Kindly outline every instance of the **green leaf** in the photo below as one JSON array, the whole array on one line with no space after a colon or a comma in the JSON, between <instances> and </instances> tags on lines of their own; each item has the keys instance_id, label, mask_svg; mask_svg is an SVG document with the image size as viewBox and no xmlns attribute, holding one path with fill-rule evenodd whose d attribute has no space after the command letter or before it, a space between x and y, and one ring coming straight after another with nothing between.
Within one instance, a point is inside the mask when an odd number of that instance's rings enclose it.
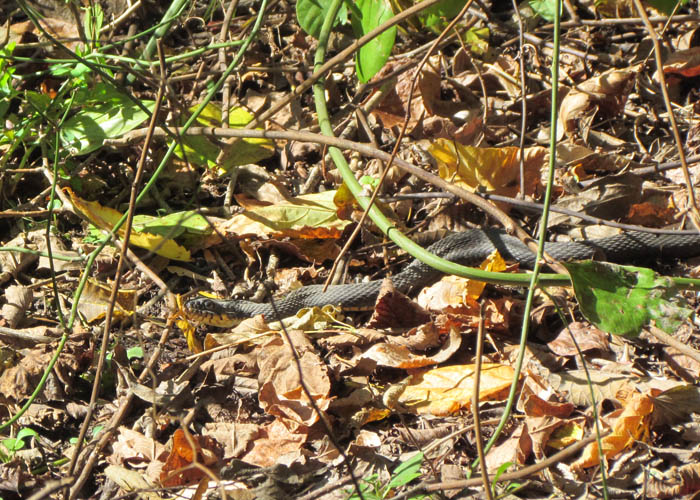
<instances>
[{"instance_id":1,"label":"green leaf","mask_svg":"<svg viewBox=\"0 0 700 500\"><path fill-rule=\"evenodd\" d=\"M127 359L131 360L134 359L143 359L144 355L143 348L139 346L135 346L127 350L126 355L127 355Z\"/></svg>"},{"instance_id":2,"label":"green leaf","mask_svg":"<svg viewBox=\"0 0 700 500\"><path fill-rule=\"evenodd\" d=\"M79 89L76 94L75 103L84 106L79 111L65 122L61 130L61 139L64 146L70 148L75 155L83 155L96 150L101 147L105 139L118 137L135 128L145 121L149 117L133 101L113 87L102 83L97 85L92 89ZM152 101L141 101L152 112L156 103Z\"/></svg>"},{"instance_id":3,"label":"green leaf","mask_svg":"<svg viewBox=\"0 0 700 500\"><path fill-rule=\"evenodd\" d=\"M402 463L393 471L391 480L388 485L388 489L393 489L407 484L421 475L420 470L423 458L423 453L420 452Z\"/></svg>"},{"instance_id":4,"label":"green leaf","mask_svg":"<svg viewBox=\"0 0 700 500\"><path fill-rule=\"evenodd\" d=\"M24 445L23 441L16 438L6 438L1 441L2 446L12 455L17 451L21 450Z\"/></svg>"},{"instance_id":5,"label":"green leaf","mask_svg":"<svg viewBox=\"0 0 700 500\"><path fill-rule=\"evenodd\" d=\"M334 200L336 192L330 190L320 193L315 193L303 195L270 205L257 207L246 210L242 215L252 220L257 221L274 230L282 232L289 230L302 230L306 228L343 229L350 222L338 219L336 207Z\"/></svg>"},{"instance_id":6,"label":"green leaf","mask_svg":"<svg viewBox=\"0 0 700 500\"><path fill-rule=\"evenodd\" d=\"M39 434L34 430L30 428L22 428L17 434L16 438L20 440L24 440L25 438L30 437L38 438Z\"/></svg>"},{"instance_id":7,"label":"green leaf","mask_svg":"<svg viewBox=\"0 0 700 500\"><path fill-rule=\"evenodd\" d=\"M440 32L461 10L464 6L467 0L444 0L426 9L419 14L420 21L427 27L436 32Z\"/></svg>"},{"instance_id":8,"label":"green leaf","mask_svg":"<svg viewBox=\"0 0 700 500\"><path fill-rule=\"evenodd\" d=\"M256 163L273 155L274 151L274 145L270 140L262 138L249 138L237 140L225 146L222 164L217 165L216 160L221 150L220 146L216 144L204 136L184 136L182 140L187 158L191 163L212 168L219 167L227 171L237 166ZM214 104L209 103L197 119L198 123L210 127L221 127L222 114L220 108ZM228 121L231 128L242 128L253 119L253 115L243 108L230 108ZM182 150L178 147L175 151L176 156L183 158ZM193 105L190 111L195 110Z\"/></svg>"},{"instance_id":9,"label":"green leaf","mask_svg":"<svg viewBox=\"0 0 700 500\"><path fill-rule=\"evenodd\" d=\"M318 39L324 20L332 2L329 0L298 0L296 5L297 19L299 24L306 33ZM337 14L334 26L347 17L347 10L344 4L343 4Z\"/></svg>"},{"instance_id":10,"label":"green leaf","mask_svg":"<svg viewBox=\"0 0 700 500\"><path fill-rule=\"evenodd\" d=\"M492 480L492 487L496 488L495 487L497 484L498 480L502 474L504 474L514 463L509 461L504 463L499 466L497 470L494 474Z\"/></svg>"},{"instance_id":11,"label":"green leaf","mask_svg":"<svg viewBox=\"0 0 700 500\"><path fill-rule=\"evenodd\" d=\"M488 51L489 43L490 31L488 27L484 27L480 28L472 27L465 33L465 41L470 47L472 52L477 55L483 55Z\"/></svg>"},{"instance_id":12,"label":"green leaf","mask_svg":"<svg viewBox=\"0 0 700 500\"><path fill-rule=\"evenodd\" d=\"M592 323L602 330L613 334L631 337L638 336L642 328L655 321L656 326L671 334L693 311L686 307L671 278L661 276L649 269L630 266L623 266L601 262L589 261L580 263L564 263L571 276L575 294L583 315Z\"/></svg>"},{"instance_id":13,"label":"green leaf","mask_svg":"<svg viewBox=\"0 0 700 500\"><path fill-rule=\"evenodd\" d=\"M359 49L356 58L356 67L358 78L363 84L369 81L384 65L388 59L393 48L397 30L394 26L381 34ZM358 38L368 33L394 16L389 3L384 0L357 0L358 11L353 10L351 18L353 30Z\"/></svg>"},{"instance_id":14,"label":"green leaf","mask_svg":"<svg viewBox=\"0 0 700 500\"><path fill-rule=\"evenodd\" d=\"M15 438L7 438L2 441L2 445L12 454L23 449L25 446L25 439L33 437L38 438L38 433L30 428L22 428L17 434Z\"/></svg>"},{"instance_id":15,"label":"green leaf","mask_svg":"<svg viewBox=\"0 0 700 500\"><path fill-rule=\"evenodd\" d=\"M554 21L556 13L556 10L559 6L560 0L529 0L529 3L533 10L538 14L544 19L550 22Z\"/></svg>"},{"instance_id":16,"label":"green leaf","mask_svg":"<svg viewBox=\"0 0 700 500\"><path fill-rule=\"evenodd\" d=\"M667 15L671 15L676 8L676 4L685 5L689 0L648 0L649 5L650 5L656 9L661 11Z\"/></svg>"},{"instance_id":17,"label":"green leaf","mask_svg":"<svg viewBox=\"0 0 700 500\"><path fill-rule=\"evenodd\" d=\"M211 227L206 218L195 211L185 211L183 212L177 212L160 217L156 217L148 215L135 215L133 222L133 229L138 232L147 232L175 239L186 232L199 235L211 233Z\"/></svg>"}]
</instances>

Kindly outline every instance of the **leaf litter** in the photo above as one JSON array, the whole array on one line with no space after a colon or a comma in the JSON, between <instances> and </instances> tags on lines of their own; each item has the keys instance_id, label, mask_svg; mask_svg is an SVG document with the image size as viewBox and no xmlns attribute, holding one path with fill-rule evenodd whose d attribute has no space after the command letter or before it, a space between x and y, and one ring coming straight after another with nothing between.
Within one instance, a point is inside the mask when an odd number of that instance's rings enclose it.
<instances>
[{"instance_id":1,"label":"leaf litter","mask_svg":"<svg viewBox=\"0 0 700 500\"><path fill-rule=\"evenodd\" d=\"M471 404L474 385L476 329L483 318L487 337L478 397L484 434L491 437L513 380L524 301L522 290L449 277L406 298L387 285L370 314L331 307L303 310L280 326L278 318L253 318L223 330L179 320L182 332L170 326L158 283L143 268L153 270L178 294L211 287L227 298L234 292L264 300L271 285L281 293L326 279L375 280L400 270L408 260L367 222L335 276L328 270L362 215L322 146L293 140L245 139L226 144L214 134L190 135L137 208L129 268L123 277L96 408L85 441L96 443L97 462L84 469L91 477L72 493L72 499L132 493L153 499L213 490L239 497L350 498L348 464L368 499L371 487L388 497L413 486L470 477L477 446ZM34 75L15 58L45 36L20 12L5 15L8 37L0 55L0 67L16 80L0 79L0 114L7 124L0 140L3 167L15 172L3 185L1 358L0 390L4 422L17 413L46 374L39 396L0 440L3 499L27 496L67 475L96 374L100 333L85 328L105 321L115 274L117 254L102 251L79 300L75 294L88 254L124 213L144 139L134 139L148 116L128 96L152 109L157 87L149 78L138 87L93 80L79 63L62 63L52 70L40 59L59 56L49 44L35 50L41 67ZM606 436L543 472L520 476L518 494L532 498L601 496L600 456L616 490L631 496L645 488L648 498L672 498L698 493L697 467L688 463L699 443L698 361L646 333L660 327L691 348L697 348L696 299L648 270L595 265L570 289L538 295L512 418L484 461L492 475L541 462L595 432L595 417ZM338 66L325 78L326 98L339 137L389 148L408 119L400 155L473 192L515 197L524 185L526 199L539 201L546 176L550 96L549 70L551 30L522 3L520 7L532 45L520 55L512 8L497 6L458 25L465 38L450 38L418 69L423 43L459 10L444 2L363 50L354 63ZM555 206L614 222L680 228L690 207L683 178L672 168L677 156L644 28L635 21L612 22L628 5L574 5L566 15L562 47ZM263 29L247 50L229 102L208 105L197 126L239 129L281 101L311 75L315 41L314 6L297 2L303 31L287 3L274 4L263 18ZM439 196L438 188L396 170L382 187L379 207L401 230L417 229L421 238L440 239L442 232L494 224L471 206ZM197 52L183 62L171 57L219 41L224 13L218 6L201 12L192 12L208 23L182 22L165 39L173 115L161 115L159 125L182 126L210 84L201 71L221 71ZM698 40L691 21L670 22L663 69L688 156L694 163L700 150L697 119ZM286 104L261 130L314 130L316 110L307 94ZM63 201L49 221L47 191L53 178L34 149L63 142L56 166ZM559 212L551 218L551 234L578 239L599 230ZM52 36L75 43L85 27L51 13L42 22ZM331 45L336 52L373 27L368 17L361 23L335 25ZM650 263L661 273L697 278L696 260ZM233 38L244 37L255 7L246 3L226 28ZM93 43L94 54L117 56L108 43L123 39L125 27L117 26ZM527 68L525 154L520 151L521 56ZM538 218L515 204L497 201L533 233ZM81 319L69 333L57 313L78 300ZM130 20L139 31L164 13L151 4ZM376 185L377 163L352 157L368 185ZM175 138L150 144L149 175ZM482 268L515 271L519 267L495 255ZM386 14L390 2L358 2L357 8ZM59 137L47 133L66 110L72 110ZM640 285L628 294L606 286L612 281ZM80 91L74 104L60 90L62 83ZM697 6L682 6L678 15L698 17ZM65 330L67 340L50 372L49 367ZM542 1L532 6L546 17Z\"/></svg>"}]
</instances>

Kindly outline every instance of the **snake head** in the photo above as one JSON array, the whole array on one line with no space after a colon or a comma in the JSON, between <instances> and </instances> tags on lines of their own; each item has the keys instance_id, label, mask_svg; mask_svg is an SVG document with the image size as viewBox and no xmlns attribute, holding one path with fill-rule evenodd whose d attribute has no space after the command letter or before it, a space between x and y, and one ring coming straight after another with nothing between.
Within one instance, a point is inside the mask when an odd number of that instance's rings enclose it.
<instances>
[{"instance_id":1,"label":"snake head","mask_svg":"<svg viewBox=\"0 0 700 500\"><path fill-rule=\"evenodd\" d=\"M235 316L223 306L228 301L199 296L185 302L183 308L187 318L193 321L197 321L208 325L220 327L229 327L234 326L241 322L244 317Z\"/></svg>"}]
</instances>

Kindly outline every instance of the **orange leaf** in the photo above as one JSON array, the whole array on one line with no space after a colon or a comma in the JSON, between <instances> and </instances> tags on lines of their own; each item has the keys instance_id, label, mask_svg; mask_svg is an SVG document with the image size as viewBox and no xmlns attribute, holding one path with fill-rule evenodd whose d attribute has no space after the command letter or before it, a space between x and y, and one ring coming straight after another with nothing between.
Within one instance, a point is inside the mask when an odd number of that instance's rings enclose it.
<instances>
[{"instance_id":1,"label":"orange leaf","mask_svg":"<svg viewBox=\"0 0 700 500\"><path fill-rule=\"evenodd\" d=\"M165 487L192 484L205 477L204 470L191 465L196 462L204 466L209 466L217 461L216 455L210 450L215 447L215 441L205 436L191 436L189 441L182 428L174 432L172 449L161 472L161 482ZM195 449L190 445L190 440L194 443Z\"/></svg>"},{"instance_id":2,"label":"orange leaf","mask_svg":"<svg viewBox=\"0 0 700 500\"><path fill-rule=\"evenodd\" d=\"M653 401L650 394L635 394L628 400L622 412L615 422L612 433L602 438L603 454L609 458L624 450L637 440L646 437L649 431L648 421L653 409ZM584 451L580 459L571 466L577 469L592 467L599 464L598 443L593 441Z\"/></svg>"},{"instance_id":3,"label":"orange leaf","mask_svg":"<svg viewBox=\"0 0 700 500\"><path fill-rule=\"evenodd\" d=\"M430 414L438 416L447 415L470 406L474 383L475 365L455 365L434 369L411 376L407 381L407 386L400 398L399 402L421 414ZM512 367L505 365L488 363L482 365L479 400L496 400L505 395L512 382L514 374Z\"/></svg>"}]
</instances>

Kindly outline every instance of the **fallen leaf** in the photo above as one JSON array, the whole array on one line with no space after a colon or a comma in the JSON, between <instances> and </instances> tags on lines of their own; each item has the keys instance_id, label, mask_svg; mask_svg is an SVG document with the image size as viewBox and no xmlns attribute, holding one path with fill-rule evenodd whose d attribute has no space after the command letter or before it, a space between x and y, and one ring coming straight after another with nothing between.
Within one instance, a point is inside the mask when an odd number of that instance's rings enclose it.
<instances>
[{"instance_id":1,"label":"fallen leaf","mask_svg":"<svg viewBox=\"0 0 700 500\"><path fill-rule=\"evenodd\" d=\"M271 339L262 348L258 356L259 376L259 399L261 407L269 414L281 417L293 428L300 426L310 426L317 422L320 417L316 409L324 411L329 407L331 383L326 367L307 338L299 330L289 330L293 345L299 357L299 366L292 354L290 345L280 336ZM306 387L314 401L316 408L312 406L300 381L299 369L301 369Z\"/></svg>"},{"instance_id":2,"label":"fallen leaf","mask_svg":"<svg viewBox=\"0 0 700 500\"><path fill-rule=\"evenodd\" d=\"M436 160L440 177L472 191L477 191L514 197L520 190L520 149L516 147L482 148L462 145L446 139L438 139L429 147L429 152ZM540 173L545 164L546 148L537 146L525 149L524 167L525 175L525 196L534 196L540 189Z\"/></svg>"},{"instance_id":3,"label":"fallen leaf","mask_svg":"<svg viewBox=\"0 0 700 500\"><path fill-rule=\"evenodd\" d=\"M33 299L33 292L32 288L25 287L17 285L10 285L5 290L4 296L5 302L0 311L0 316L7 320L9 328L16 328L24 317Z\"/></svg>"},{"instance_id":4,"label":"fallen leaf","mask_svg":"<svg viewBox=\"0 0 700 500\"><path fill-rule=\"evenodd\" d=\"M688 78L696 77L700 75L700 47L694 47L687 49L673 52L663 61L663 69L665 74L678 74Z\"/></svg>"},{"instance_id":5,"label":"fallen leaf","mask_svg":"<svg viewBox=\"0 0 700 500\"><path fill-rule=\"evenodd\" d=\"M618 417L613 425L612 433L602 438L602 452L605 457L610 458L634 444L637 440L646 441L649 434L649 420L654 407L653 399L650 394L634 394L625 404L622 412ZM572 464L572 469L580 469L592 467L599 464L598 442L594 442L585 448L581 457Z\"/></svg>"},{"instance_id":6,"label":"fallen leaf","mask_svg":"<svg viewBox=\"0 0 700 500\"><path fill-rule=\"evenodd\" d=\"M568 93L561 103L559 111L560 118L557 124L557 140L561 140L565 134L569 137L575 134L581 117L597 112L608 117L617 115L624 107L633 84L636 72L632 68L623 71L612 70L579 84Z\"/></svg>"},{"instance_id":7,"label":"fallen leaf","mask_svg":"<svg viewBox=\"0 0 700 500\"><path fill-rule=\"evenodd\" d=\"M160 480L162 485L166 487L179 486L193 484L206 477L205 471L193 465L197 463L209 468L218 462L217 454L221 454L218 446L214 440L204 436L188 435L181 429L177 429L173 435L171 451L161 472Z\"/></svg>"},{"instance_id":8,"label":"fallen leaf","mask_svg":"<svg viewBox=\"0 0 700 500\"><path fill-rule=\"evenodd\" d=\"M190 253L187 249L177 244L174 240L163 238L162 236L150 233L140 233L132 231L130 238L130 244L147 249L159 255L176 260L185 261L191 261ZM121 213L111 208L104 206L97 202L84 200L80 198L69 188L64 188L68 193L75 208L84 214L87 219L96 226L107 231L111 231L114 226L122 217ZM124 227L122 226L119 231L119 234L122 238L124 234Z\"/></svg>"},{"instance_id":9,"label":"fallen leaf","mask_svg":"<svg viewBox=\"0 0 700 500\"><path fill-rule=\"evenodd\" d=\"M470 408L472 393L474 386L474 373L475 365L455 365L437 368L413 375L406 380L406 387L399 400L401 404L418 414L431 414L437 416L445 416L456 412L463 408ZM482 365L479 400L497 400L506 394L513 380L514 372L511 366L489 363Z\"/></svg>"},{"instance_id":10,"label":"fallen leaf","mask_svg":"<svg viewBox=\"0 0 700 500\"><path fill-rule=\"evenodd\" d=\"M98 283L95 279L88 279L85 288L78 304L78 309L85 318L89 324L105 318L112 292L110 285ZM136 308L137 298L137 290L118 290L113 311L113 319L120 320L129 317L134 314Z\"/></svg>"},{"instance_id":11,"label":"fallen leaf","mask_svg":"<svg viewBox=\"0 0 700 500\"><path fill-rule=\"evenodd\" d=\"M291 453L299 452L309 438L305 428L298 429L296 432L289 429L283 422L278 419L260 428L257 436L252 442L252 448L240 458L248 462L263 467L269 467L275 465L281 456Z\"/></svg>"},{"instance_id":12,"label":"fallen leaf","mask_svg":"<svg viewBox=\"0 0 700 500\"><path fill-rule=\"evenodd\" d=\"M441 349L431 356L419 355L415 354L405 346L389 342L376 344L362 354L361 359L370 359L376 362L380 366L405 369L413 369L436 364L447 360L458 350L461 344L461 335L458 330L453 329Z\"/></svg>"},{"instance_id":13,"label":"fallen leaf","mask_svg":"<svg viewBox=\"0 0 700 500\"><path fill-rule=\"evenodd\" d=\"M649 474L649 480L647 494L649 498L697 498L693 494L700 490L700 464L693 463L680 466L673 466L663 474Z\"/></svg>"},{"instance_id":14,"label":"fallen leaf","mask_svg":"<svg viewBox=\"0 0 700 500\"><path fill-rule=\"evenodd\" d=\"M587 323L578 322L574 322L563 328L556 338L547 344L550 349L556 354L562 356L578 356L578 350L585 352L596 349L606 353L609 349L608 335L594 326Z\"/></svg>"}]
</instances>

